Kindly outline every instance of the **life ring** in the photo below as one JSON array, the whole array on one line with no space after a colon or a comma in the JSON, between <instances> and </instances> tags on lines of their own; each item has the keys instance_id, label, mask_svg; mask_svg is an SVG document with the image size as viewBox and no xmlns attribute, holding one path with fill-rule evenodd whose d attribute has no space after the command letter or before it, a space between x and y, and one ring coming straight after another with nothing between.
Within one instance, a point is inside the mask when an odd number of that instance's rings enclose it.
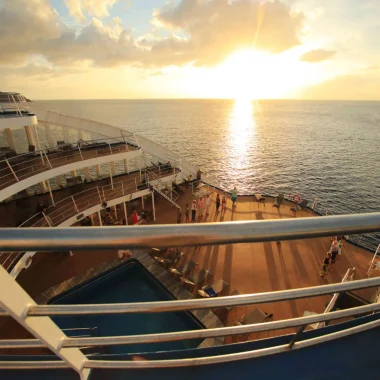
<instances>
[{"instance_id":1,"label":"life ring","mask_svg":"<svg viewBox=\"0 0 380 380\"><path fill-rule=\"evenodd\" d=\"M293 200L295 203L299 203L301 199L299 195L297 194L293 196Z\"/></svg>"}]
</instances>

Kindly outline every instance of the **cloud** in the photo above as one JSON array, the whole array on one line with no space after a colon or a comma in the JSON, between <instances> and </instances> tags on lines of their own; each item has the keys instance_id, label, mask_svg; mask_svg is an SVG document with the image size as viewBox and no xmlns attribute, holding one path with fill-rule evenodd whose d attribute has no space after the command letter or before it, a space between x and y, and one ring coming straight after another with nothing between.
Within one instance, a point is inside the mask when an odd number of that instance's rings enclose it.
<instances>
[{"instance_id":1,"label":"cloud","mask_svg":"<svg viewBox=\"0 0 380 380\"><path fill-rule=\"evenodd\" d=\"M238 49L251 47L254 43L257 49L273 53L280 53L300 44L300 38L305 18L302 13L292 13L288 5L279 1L268 2L264 3L259 0L182 0L176 5L166 5L160 10L154 10L153 25L175 32L182 31L188 38L180 42L172 38L152 46L152 53L161 52L163 48L167 53L177 54L180 63L185 59L201 65L206 64L216 64L231 53Z\"/></svg>"},{"instance_id":2,"label":"cloud","mask_svg":"<svg viewBox=\"0 0 380 380\"><path fill-rule=\"evenodd\" d=\"M349 100L357 99L358 100L362 100L375 99L380 100L380 75L344 75L305 89L302 93L302 97L309 99L324 99L328 100L332 99Z\"/></svg>"},{"instance_id":3,"label":"cloud","mask_svg":"<svg viewBox=\"0 0 380 380\"><path fill-rule=\"evenodd\" d=\"M320 49L315 49L317 50L312 50L303 54L300 58L301 61L312 63L321 62L325 60L327 60L331 58L337 53L336 51Z\"/></svg>"},{"instance_id":4,"label":"cloud","mask_svg":"<svg viewBox=\"0 0 380 380\"><path fill-rule=\"evenodd\" d=\"M51 65L72 66L85 62L96 67L110 67L127 65L150 68L157 68L174 65L181 66L191 63L200 66L215 65L222 61L230 54L238 49L250 47L254 44L259 49L275 53L281 52L300 44L299 38L304 24L304 15L300 13L293 14L287 5L279 1L264 3L260 0L183 0L175 5L166 5L162 9L154 11L153 23L158 26L159 31L143 36L134 36L131 29L124 28L120 19L114 18L109 24L105 24L100 18L108 14L109 8L119 0L67 0L66 4L73 16L83 21L86 12L95 15L90 22L78 30L72 29L62 22L57 12L48 0L6 0L0 11L0 65L15 65L22 66L35 57L41 57Z\"/></svg>"},{"instance_id":5,"label":"cloud","mask_svg":"<svg viewBox=\"0 0 380 380\"><path fill-rule=\"evenodd\" d=\"M84 14L87 13L98 18L109 16L108 8L109 9L120 0L65 0L65 4L69 10L71 16L75 18L79 22L84 23L86 22L86 18Z\"/></svg>"},{"instance_id":6,"label":"cloud","mask_svg":"<svg viewBox=\"0 0 380 380\"><path fill-rule=\"evenodd\" d=\"M50 5L49 0L20 0L16 1L6 0L0 10L0 64L17 64L22 63L33 54L35 54L39 47L47 38L50 39L58 38L65 27L60 21L57 12Z\"/></svg>"}]
</instances>

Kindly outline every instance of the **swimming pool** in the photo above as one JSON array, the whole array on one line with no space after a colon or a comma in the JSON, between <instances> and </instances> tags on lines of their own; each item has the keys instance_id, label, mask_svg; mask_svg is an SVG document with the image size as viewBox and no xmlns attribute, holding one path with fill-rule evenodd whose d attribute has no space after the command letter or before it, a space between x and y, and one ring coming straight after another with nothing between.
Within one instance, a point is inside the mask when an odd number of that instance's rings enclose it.
<instances>
[{"instance_id":1,"label":"swimming pool","mask_svg":"<svg viewBox=\"0 0 380 380\"><path fill-rule=\"evenodd\" d=\"M144 302L155 301L173 300L174 298L162 284L151 275L137 260L132 259L114 269L100 275L50 300L49 304L89 304L112 303ZM143 334L169 332L200 329L205 327L191 314L187 312L167 312L169 313L98 315L90 315L63 317L54 317L53 319L60 328L65 329L68 336L75 336L82 334L88 334L89 330L71 330L75 329L92 329L92 336L136 335ZM176 350L197 347L203 340L186 340L188 341L166 342L149 344L110 346L103 349L93 348L93 352L114 354L118 353L149 352L167 350Z\"/></svg>"}]
</instances>

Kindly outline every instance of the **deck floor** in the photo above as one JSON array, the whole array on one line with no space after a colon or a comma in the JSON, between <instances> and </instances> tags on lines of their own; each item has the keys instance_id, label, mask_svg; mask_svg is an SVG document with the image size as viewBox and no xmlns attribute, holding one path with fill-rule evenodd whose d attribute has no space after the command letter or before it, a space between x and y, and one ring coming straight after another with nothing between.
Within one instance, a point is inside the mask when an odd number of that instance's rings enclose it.
<instances>
[{"instance_id":1,"label":"deck floor","mask_svg":"<svg viewBox=\"0 0 380 380\"><path fill-rule=\"evenodd\" d=\"M213 280L223 279L231 285L226 295L232 293L235 289L244 294L306 287L340 282L346 272L350 268L356 267L355 279L365 278L373 254L346 242L343 251L343 255L338 260L334 269L323 279L319 276L321 263L331 244L331 237L310 239L278 242L250 243L201 247L186 247L182 249L188 259L196 260L200 268L209 269L213 274ZM20 273L17 281L35 298L45 290L96 265L116 257L116 251L77 252L74 256L62 254L39 253L28 270ZM291 203L286 201L278 210L272 206L273 199L267 198L266 204L260 204L252 197L239 197L236 209L232 209L231 201L227 200L227 210L223 216L215 210L215 192L211 197L210 216L196 219L199 223L251 220L260 220L294 218L290 211ZM286 319L302 316L305 311L322 313L331 296L324 296L297 300L258 305L261 310L273 315L274 320ZM176 209L156 193L155 199L156 211L156 224L176 224ZM225 325L233 325L235 320L240 319L244 313L250 312L255 306L233 308L224 318ZM191 202L194 197L190 190L182 186L183 190L177 202L182 207ZM249 339L254 339L283 334L294 330L280 330L275 332L251 334ZM368 299L373 295L375 289L360 290L360 295ZM297 212L297 218L314 216L311 210ZM149 199L145 204L145 208L151 208ZM228 342L236 338L226 338ZM379 275L375 272L373 276Z\"/></svg>"}]
</instances>

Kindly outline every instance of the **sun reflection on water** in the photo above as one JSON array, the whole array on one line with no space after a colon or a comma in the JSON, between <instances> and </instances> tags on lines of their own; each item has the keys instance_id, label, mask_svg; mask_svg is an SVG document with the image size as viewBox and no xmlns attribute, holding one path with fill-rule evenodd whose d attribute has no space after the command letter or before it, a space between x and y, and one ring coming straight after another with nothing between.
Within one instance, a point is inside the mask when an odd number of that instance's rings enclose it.
<instances>
[{"instance_id":1,"label":"sun reflection on water","mask_svg":"<svg viewBox=\"0 0 380 380\"><path fill-rule=\"evenodd\" d=\"M255 107L252 101L248 99L236 99L230 118L229 128L230 148L231 166L235 169L247 169L250 165L249 156L254 152L254 148L256 137L256 130Z\"/></svg>"}]
</instances>

